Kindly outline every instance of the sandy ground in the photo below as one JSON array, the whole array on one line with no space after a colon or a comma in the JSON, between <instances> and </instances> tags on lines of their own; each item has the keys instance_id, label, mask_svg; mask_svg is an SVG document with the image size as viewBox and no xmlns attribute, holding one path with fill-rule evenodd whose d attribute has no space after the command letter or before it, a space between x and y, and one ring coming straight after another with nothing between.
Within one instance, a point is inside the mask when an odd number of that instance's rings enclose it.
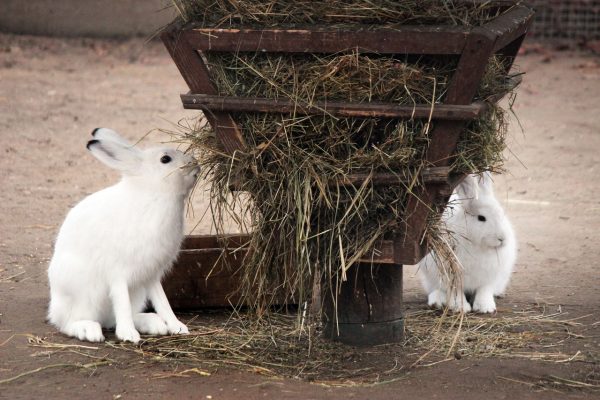
<instances>
[{"instance_id":1,"label":"sandy ground","mask_svg":"<svg viewBox=\"0 0 600 400\"><path fill-rule=\"evenodd\" d=\"M56 333L44 320L49 291L45 274L55 235L68 209L84 196L117 180L117 175L100 164L84 150L91 130L99 125L117 129L132 140L151 132L146 142L162 140L154 128L169 128L171 124L193 113L182 109L177 95L187 88L161 44L138 41L112 42L80 39L66 40L0 35L0 274L0 381L40 367L59 363L91 361L72 352L48 353L28 344L26 333L68 344L82 344ZM519 66L527 73L515 105L524 133L513 120L507 166L510 173L497 179L497 190L519 235L520 253L513 281L506 298L499 300L499 312L538 303L565 313L590 327L584 336L571 343L569 349L600 355L600 276L599 272L600 182L600 59L576 53L558 53L551 57L533 54L520 57ZM69 368L50 368L0 385L0 398L214 398L417 398L565 398L590 398L600 393L586 390L546 391L515 381L549 375L582 381L600 374L598 361L559 363L515 359L465 358L411 371L403 380L375 387L325 387L295 380L267 378L252 372L224 370L207 377L156 379L157 374L175 369L173 365L153 362L100 346L96 356L110 355L116 362L92 371ZM405 299L409 308L423 308L424 297L414 276L415 270L407 266ZM197 214L203 210L203 198L195 199ZM206 233L211 229L204 221L197 230Z\"/></svg>"}]
</instances>

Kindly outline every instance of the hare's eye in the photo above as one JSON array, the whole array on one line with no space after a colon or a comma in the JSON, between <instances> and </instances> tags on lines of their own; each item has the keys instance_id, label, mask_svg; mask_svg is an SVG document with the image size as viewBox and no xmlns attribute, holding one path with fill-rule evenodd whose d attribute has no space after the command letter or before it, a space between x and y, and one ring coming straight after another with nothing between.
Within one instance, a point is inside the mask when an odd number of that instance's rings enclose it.
<instances>
[{"instance_id":1,"label":"hare's eye","mask_svg":"<svg viewBox=\"0 0 600 400\"><path fill-rule=\"evenodd\" d=\"M482 215L478 215L478 220L482 222L485 222L486 221L486 217Z\"/></svg>"},{"instance_id":2,"label":"hare's eye","mask_svg":"<svg viewBox=\"0 0 600 400\"><path fill-rule=\"evenodd\" d=\"M164 155L160 158L160 162L164 164L168 163L173 160L172 159L169 155Z\"/></svg>"}]
</instances>

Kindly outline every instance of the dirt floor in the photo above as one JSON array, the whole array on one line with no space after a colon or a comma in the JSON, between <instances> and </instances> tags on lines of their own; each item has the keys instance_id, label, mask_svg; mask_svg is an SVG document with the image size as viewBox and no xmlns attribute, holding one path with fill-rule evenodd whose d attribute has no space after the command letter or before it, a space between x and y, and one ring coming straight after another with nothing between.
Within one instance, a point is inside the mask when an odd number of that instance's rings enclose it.
<instances>
[{"instance_id":1,"label":"dirt floor","mask_svg":"<svg viewBox=\"0 0 600 400\"><path fill-rule=\"evenodd\" d=\"M193 374L165 379L160 378L183 367L104 346L78 347L86 344L62 336L44 322L48 293L46 270L55 236L68 209L84 196L112 183L119 177L92 158L84 149L92 129L98 126L112 127L134 140L151 131L148 141L162 140L154 128L165 128L193 112L182 110L178 96L187 88L162 45L135 40L121 42L80 39L67 40L0 35L0 302L0 399L58 398L204 398L208 399L297 398L443 398L447 399L504 398L599 398L600 361L600 234L600 59L577 53L534 53L521 56L517 63L526 74L515 105L524 133L513 120L507 166L510 173L497 178L497 190L518 233L520 248L516 270L507 296L499 301L498 319L518 310L540 305L566 319L577 318L578 334L569 333L556 347L566 356L560 359L541 361L525 357L461 357L432 365L412 368L397 381L370 386L347 384L341 387L311 383L295 379L269 377L243 369L220 369L207 376ZM427 309L412 267L405 267L405 300L410 311ZM32 337L46 338L44 343L61 343L64 347L37 346ZM197 215L202 213L204 199L195 199ZM549 377L559 377L564 384L548 385ZM203 221L197 231L208 232L211 226ZM91 366L105 356L112 362ZM73 366L89 364L87 368Z\"/></svg>"}]
</instances>

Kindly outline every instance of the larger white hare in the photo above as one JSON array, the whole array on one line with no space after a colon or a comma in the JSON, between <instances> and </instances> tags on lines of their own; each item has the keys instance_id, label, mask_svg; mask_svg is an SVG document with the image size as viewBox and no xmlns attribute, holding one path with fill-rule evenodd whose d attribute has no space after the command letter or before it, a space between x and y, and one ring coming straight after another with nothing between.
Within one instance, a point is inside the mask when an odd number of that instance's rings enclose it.
<instances>
[{"instance_id":1,"label":"larger white hare","mask_svg":"<svg viewBox=\"0 0 600 400\"><path fill-rule=\"evenodd\" d=\"M189 333L187 327L177 319L170 306L161 284L161 279L175 261L183 237L185 201L197 178L199 170L195 161L192 157L174 149L163 147L139 150L111 129L99 128L92 133L95 139L88 142L87 147L92 154L106 165L122 172L122 178L119 183L86 197L69 212L59 232L48 272L51 295L48 318L50 322L67 335L94 342L103 341L102 329L115 327L117 339L137 343L140 339L140 333L156 335ZM149 300L156 313L142 313Z\"/></svg>"},{"instance_id":2,"label":"larger white hare","mask_svg":"<svg viewBox=\"0 0 600 400\"><path fill-rule=\"evenodd\" d=\"M455 311L491 313L496 311L495 297L504 294L512 273L517 254L517 245L515 235L511 224L494 194L492 180L489 173L485 173L480 176L468 175L452 195L448 206L445 210L442 219L450 233L446 239L452 246L455 256L463 268L463 290L458 293L450 294L446 282L441 278L435 254L431 253L419 263L419 273L424 288L428 295L428 305L439 307L447 305ZM464 293L474 295L472 308Z\"/></svg>"}]
</instances>

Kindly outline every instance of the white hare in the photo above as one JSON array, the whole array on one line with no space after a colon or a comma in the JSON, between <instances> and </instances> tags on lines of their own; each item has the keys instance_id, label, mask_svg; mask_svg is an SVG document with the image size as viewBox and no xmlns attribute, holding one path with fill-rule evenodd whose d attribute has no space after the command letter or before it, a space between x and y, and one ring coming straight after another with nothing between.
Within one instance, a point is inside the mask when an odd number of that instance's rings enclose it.
<instances>
[{"instance_id":1,"label":"white hare","mask_svg":"<svg viewBox=\"0 0 600 400\"><path fill-rule=\"evenodd\" d=\"M469 175L457 188L443 214L442 219L450 233L446 237L463 269L463 290L452 294L439 273L435 254L430 253L419 264L419 274L424 288L428 295L428 305L439 307L447 305L454 311L492 313L496 310L494 297L503 295L509 282L517 256L517 244L515 234L511 224L494 194L491 176L488 172L481 175ZM465 293L474 296L472 306L467 300Z\"/></svg>"},{"instance_id":2,"label":"white hare","mask_svg":"<svg viewBox=\"0 0 600 400\"><path fill-rule=\"evenodd\" d=\"M139 150L111 129L99 128L92 132L94 139L88 142L87 147L92 154L106 165L122 172L122 179L117 184L92 194L84 199L69 212L59 232L48 271L51 295L48 317L49 321L67 335L94 342L104 341L102 329L115 327L117 339L138 343L141 333L155 335L188 333L188 329L173 313L161 284L161 279L173 264L183 238L185 201L198 176L199 168L192 157L174 149L163 147ZM143 313L148 301L152 304L156 313Z\"/></svg>"}]
</instances>

